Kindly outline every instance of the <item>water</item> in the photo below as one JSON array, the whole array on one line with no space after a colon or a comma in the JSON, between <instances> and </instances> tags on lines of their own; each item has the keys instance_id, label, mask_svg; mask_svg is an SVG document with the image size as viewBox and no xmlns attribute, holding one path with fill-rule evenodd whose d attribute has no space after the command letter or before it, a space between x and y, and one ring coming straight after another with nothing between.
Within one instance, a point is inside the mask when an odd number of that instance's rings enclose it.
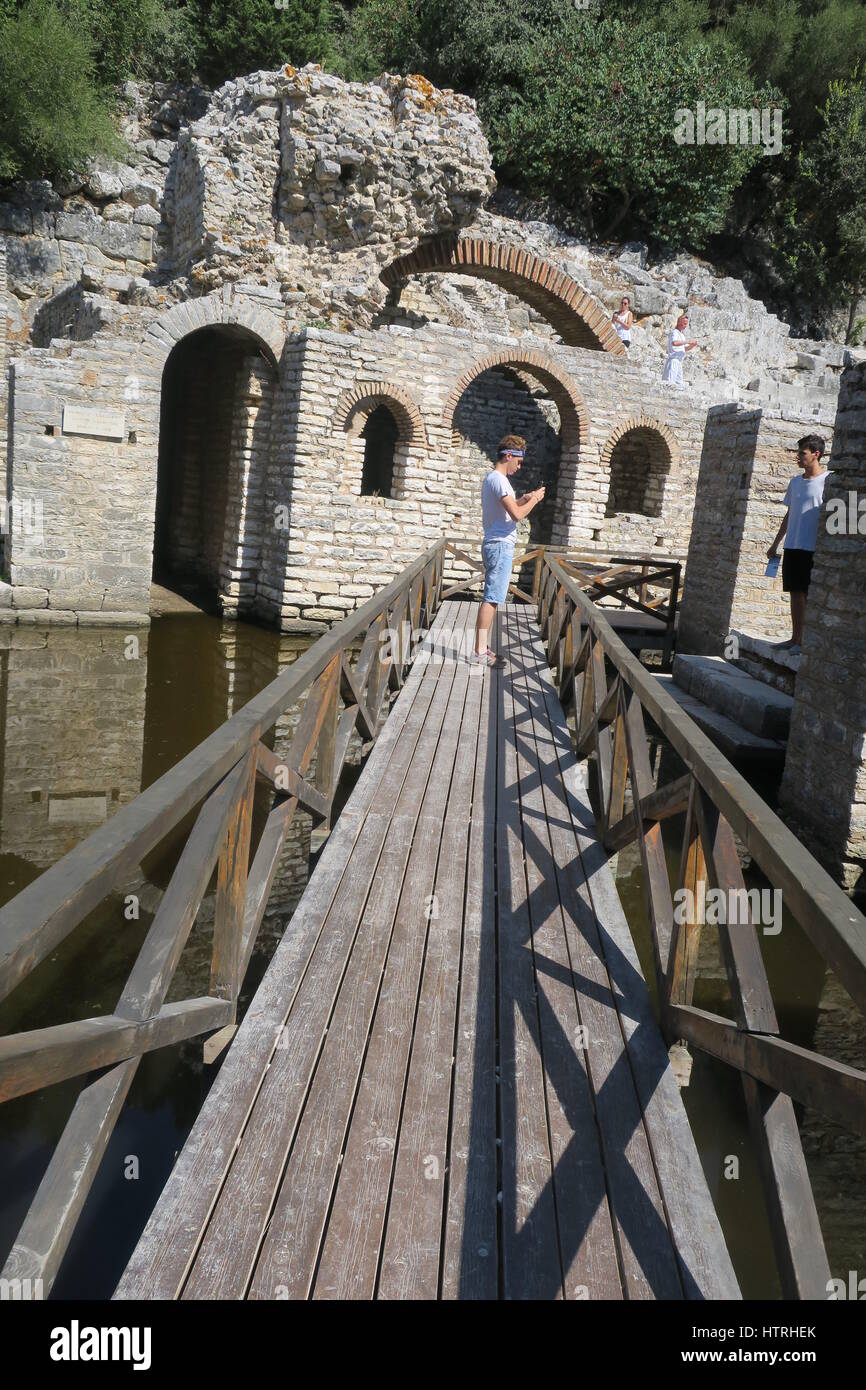
<instances>
[{"instance_id":1,"label":"water","mask_svg":"<svg viewBox=\"0 0 866 1390\"><path fill-rule=\"evenodd\" d=\"M0 901L6 901L176 762L306 649L307 643L242 624L221 624L216 618L183 615L158 618L131 651L126 633L80 629L0 628ZM109 1298L220 1065L204 1067L201 1038L144 1057L55 1285L56 1297ZM122 891L105 901L0 1007L0 1032L34 1028L113 1010L179 852L185 827L179 827L124 886L140 900L140 917L129 921ZM739 1077L732 1069L696 1053L684 1102L745 1296L779 1296L774 1260ZM786 918L779 936L761 939L783 1037L861 1067L866 1066L864 1022L796 924ZM5 1259L83 1083L77 1078L0 1106L0 1261ZM866 1220L858 1186L866 1144L815 1114L797 1111L834 1277L866 1269ZM310 821L298 814L277 874L270 913L263 924L241 997L241 1015L309 877ZM176 1000L206 991L210 958L213 896L209 896L189 940L169 997ZM636 848L617 856L618 886L652 990L653 968ZM730 998L714 932L704 929L695 1005L730 1015ZM672 880L679 864L681 817L666 824L666 837ZM297 712L292 710L276 729L276 751L286 748ZM353 747L343 796L356 774L359 746ZM758 871L746 866L748 886L762 886ZM738 1160L739 1177L726 1178L731 1156ZM266 805L258 801L254 825L260 826Z\"/></svg>"},{"instance_id":2,"label":"water","mask_svg":"<svg viewBox=\"0 0 866 1390\"><path fill-rule=\"evenodd\" d=\"M159 777L310 645L244 624L222 624L215 618L183 615L160 617L130 645L129 634L105 630L4 628L0 634L0 710L3 722L0 762L0 901L7 901L124 804ZM200 1038L144 1056L54 1288L55 1297L107 1297L111 1293L220 1066L204 1067ZM187 819L116 893L99 906L0 1006L0 1032L37 1028L113 1010L175 863L191 818ZM0 1105L0 1259L5 1259L82 1085L80 1077ZM299 812L292 824L241 998L241 1015L308 879L311 821ZM175 975L169 1000L207 993L213 914L212 884ZM275 749L287 746L297 709L277 725ZM265 817L265 790L257 798L253 833ZM139 900L139 917L130 919L127 891Z\"/></svg>"}]
</instances>

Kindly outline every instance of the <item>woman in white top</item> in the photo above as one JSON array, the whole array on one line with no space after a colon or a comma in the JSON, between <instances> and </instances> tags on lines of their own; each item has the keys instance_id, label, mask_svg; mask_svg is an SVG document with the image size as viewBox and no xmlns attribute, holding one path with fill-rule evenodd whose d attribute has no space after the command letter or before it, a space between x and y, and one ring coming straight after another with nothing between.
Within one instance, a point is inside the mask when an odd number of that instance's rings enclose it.
<instances>
[{"instance_id":1,"label":"woman in white top","mask_svg":"<svg viewBox=\"0 0 866 1390\"><path fill-rule=\"evenodd\" d=\"M631 338L630 334L633 321L633 316L630 306L630 300L629 296L622 296L620 310L612 316L612 322L616 332L626 348L630 346Z\"/></svg>"},{"instance_id":2,"label":"woman in white top","mask_svg":"<svg viewBox=\"0 0 866 1390\"><path fill-rule=\"evenodd\" d=\"M688 340L685 336L685 329L688 324L688 316L682 313L668 336L667 357L663 371L662 380L675 385L680 389L684 388L683 369L684 354L698 345L696 339Z\"/></svg>"}]
</instances>

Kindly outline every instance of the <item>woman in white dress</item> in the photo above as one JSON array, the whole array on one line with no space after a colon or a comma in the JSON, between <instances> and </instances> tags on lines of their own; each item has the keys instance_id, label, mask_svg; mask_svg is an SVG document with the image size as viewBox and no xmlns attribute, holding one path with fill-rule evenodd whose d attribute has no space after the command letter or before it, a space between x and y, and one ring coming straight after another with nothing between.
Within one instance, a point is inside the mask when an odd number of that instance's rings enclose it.
<instances>
[{"instance_id":1,"label":"woman in white dress","mask_svg":"<svg viewBox=\"0 0 866 1390\"><path fill-rule=\"evenodd\" d=\"M685 330L688 324L688 316L682 313L668 336L667 357L663 371L662 380L675 385L680 389L684 389L683 368L685 353L698 345L697 340L685 338Z\"/></svg>"},{"instance_id":2,"label":"woman in white dress","mask_svg":"<svg viewBox=\"0 0 866 1390\"><path fill-rule=\"evenodd\" d=\"M629 296L622 296L620 310L612 316L612 321L615 331L626 348L630 347L631 337L631 330L633 322L633 316L630 305L630 300Z\"/></svg>"}]
</instances>

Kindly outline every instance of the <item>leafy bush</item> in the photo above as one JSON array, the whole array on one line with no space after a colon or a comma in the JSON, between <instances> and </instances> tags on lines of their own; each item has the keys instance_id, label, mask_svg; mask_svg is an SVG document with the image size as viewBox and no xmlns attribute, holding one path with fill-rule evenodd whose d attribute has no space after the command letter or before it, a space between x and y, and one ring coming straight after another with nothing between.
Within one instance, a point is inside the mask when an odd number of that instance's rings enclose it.
<instances>
[{"instance_id":1,"label":"leafy bush","mask_svg":"<svg viewBox=\"0 0 866 1390\"><path fill-rule=\"evenodd\" d=\"M98 88L89 32L46 0L27 0L19 9L0 13L0 178L39 177L82 167L95 153L116 153L121 148L111 120L109 104Z\"/></svg>"}]
</instances>

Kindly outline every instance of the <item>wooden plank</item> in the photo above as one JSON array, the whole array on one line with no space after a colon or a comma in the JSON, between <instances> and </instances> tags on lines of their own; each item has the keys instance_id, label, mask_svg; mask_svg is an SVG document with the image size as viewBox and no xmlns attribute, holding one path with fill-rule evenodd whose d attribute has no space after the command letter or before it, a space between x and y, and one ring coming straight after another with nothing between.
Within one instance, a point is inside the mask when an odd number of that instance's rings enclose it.
<instances>
[{"instance_id":1,"label":"wooden plank","mask_svg":"<svg viewBox=\"0 0 866 1390\"><path fill-rule=\"evenodd\" d=\"M494 865L490 847L495 842L497 762L500 674L480 668L474 683L480 686L480 711L469 831L459 1001L455 1041L448 1182L440 1295L445 1299L488 1300L498 1297L498 1189L496 1051L496 910Z\"/></svg>"},{"instance_id":2,"label":"wooden plank","mask_svg":"<svg viewBox=\"0 0 866 1390\"><path fill-rule=\"evenodd\" d=\"M250 852L257 749L253 746L242 762L245 773L235 811L219 861L216 896L210 986L210 995L232 1001L232 1015L230 1022L234 1023L241 977L240 972L242 953L245 904Z\"/></svg>"},{"instance_id":3,"label":"wooden plank","mask_svg":"<svg viewBox=\"0 0 866 1390\"><path fill-rule=\"evenodd\" d=\"M414 1035L400 1129L377 1294L380 1299L399 1300L436 1299L439 1289L444 1200L449 1162L449 1121L467 870L467 855L482 687L489 673L465 666L453 688L448 718L456 720L461 685L465 693L454 767L445 812Z\"/></svg>"},{"instance_id":4,"label":"wooden plank","mask_svg":"<svg viewBox=\"0 0 866 1390\"><path fill-rule=\"evenodd\" d=\"M703 920L701 886L706 884L707 871L695 815L696 783L690 778L690 789L681 857L681 886L689 892L694 909L682 923L674 923L665 1000L673 1003L691 1005L697 976L699 950Z\"/></svg>"},{"instance_id":5,"label":"wooden plank","mask_svg":"<svg viewBox=\"0 0 866 1390\"><path fill-rule=\"evenodd\" d=\"M691 773L653 790L640 803L639 823L665 819L678 814L687 809L690 789L692 782ZM615 853L635 840L639 832L638 817L631 811L620 821L608 829L604 836L604 844L610 853Z\"/></svg>"},{"instance_id":6,"label":"wooden plank","mask_svg":"<svg viewBox=\"0 0 866 1390\"><path fill-rule=\"evenodd\" d=\"M429 768L429 781L418 821L417 848L409 863L363 1071L313 1287L314 1299L369 1299L375 1296L379 1261L419 991L420 976L429 925L427 913L442 830L443 813L455 759L466 682L471 668L462 662L439 672L438 689L446 694L444 717ZM452 686L448 670L459 673ZM453 688L454 704L447 703Z\"/></svg>"},{"instance_id":7,"label":"wooden plank","mask_svg":"<svg viewBox=\"0 0 866 1390\"><path fill-rule=\"evenodd\" d=\"M779 1029L755 926L749 920L744 923L719 925L718 931L734 1008L741 1026L748 1030L767 1033L778 1033ZM745 894L745 886L735 842L730 828L699 786L695 800L695 811L710 884L713 889L720 889L728 896L732 890Z\"/></svg>"},{"instance_id":8,"label":"wooden plank","mask_svg":"<svg viewBox=\"0 0 866 1390\"><path fill-rule=\"evenodd\" d=\"M866 1134L866 1073L777 1037L743 1032L730 1020L687 1005L672 1005L668 1011L671 1026L677 1036L772 1088L788 1095L796 1102L814 1108L829 1118L857 1133Z\"/></svg>"},{"instance_id":9,"label":"wooden plank","mask_svg":"<svg viewBox=\"0 0 866 1390\"><path fill-rule=\"evenodd\" d=\"M784 1299L826 1300L831 1276L819 1220L791 1099L768 1088L746 1073L741 1077L752 1130L756 1139L763 1186Z\"/></svg>"},{"instance_id":10,"label":"wooden plank","mask_svg":"<svg viewBox=\"0 0 866 1390\"><path fill-rule=\"evenodd\" d=\"M164 999L218 858L223 840L227 833L248 777L248 765L245 757L208 799L203 807L189 836L122 992L116 1011L119 1015L133 1020L147 1018L158 1010Z\"/></svg>"},{"instance_id":11,"label":"wooden plank","mask_svg":"<svg viewBox=\"0 0 866 1390\"><path fill-rule=\"evenodd\" d=\"M570 733L544 667L538 668L549 727L579 849L585 886L599 933L600 947L614 992L628 1054L680 1270L686 1298L739 1298L739 1288L713 1205L683 1103L652 1008L636 952L596 826L583 775L572 750Z\"/></svg>"},{"instance_id":12,"label":"wooden plank","mask_svg":"<svg viewBox=\"0 0 866 1390\"><path fill-rule=\"evenodd\" d=\"M163 1006L157 1014L140 1023L112 1014L34 1030L0 1038L0 1102L29 1093L40 1088L221 1027L230 1019L230 1005L225 1001L205 996Z\"/></svg>"},{"instance_id":13,"label":"wooden plank","mask_svg":"<svg viewBox=\"0 0 866 1390\"><path fill-rule=\"evenodd\" d=\"M512 681L501 681L499 693L501 716L498 751L497 814L497 923L498 941L502 1203L502 1262L503 1296L507 1299L552 1299L563 1297L563 1277L559 1254L540 1031L531 948L531 927L524 865L519 782L515 742L517 721L523 716L515 706ZM500 640L510 647L508 634L502 623Z\"/></svg>"},{"instance_id":14,"label":"wooden plank","mask_svg":"<svg viewBox=\"0 0 866 1390\"><path fill-rule=\"evenodd\" d=\"M308 888L297 907L167 1183L114 1294L115 1298L175 1298L179 1293L267 1069L277 1047L291 1004L344 874L345 867L371 807L379 796L385 776L391 773L394 750L419 698L426 702L430 692L422 691L421 669L411 673L322 854ZM413 721L417 732L424 711Z\"/></svg>"},{"instance_id":15,"label":"wooden plank","mask_svg":"<svg viewBox=\"0 0 866 1390\"><path fill-rule=\"evenodd\" d=\"M204 1235L182 1295L183 1299L243 1297L247 1291L314 1073L317 1068L337 998L360 931L371 888L378 873L382 854L395 835L412 834L418 802L414 800L413 780L426 774L447 704L447 689L431 680L432 701L416 700L372 809L357 840L290 1012L263 1084ZM409 827L402 825L405 788L416 808Z\"/></svg>"},{"instance_id":16,"label":"wooden plank","mask_svg":"<svg viewBox=\"0 0 866 1390\"><path fill-rule=\"evenodd\" d=\"M604 1158L606 1182L625 1290L629 1298L682 1297L682 1289L652 1155L617 1010L623 999L611 979L602 949L599 928L571 819L567 789L562 781L553 716L560 731L565 722L540 666L530 673L528 695L533 718L544 813L551 841L556 882L566 934L570 967L582 1026L586 1029L585 1059L593 1091L599 1137ZM537 647L537 635L530 632L529 641Z\"/></svg>"},{"instance_id":17,"label":"wooden plank","mask_svg":"<svg viewBox=\"0 0 866 1390\"><path fill-rule=\"evenodd\" d=\"M134 1057L118 1064L84 1088L78 1097L2 1272L3 1279L41 1279L44 1295L50 1291L136 1072L140 1058Z\"/></svg>"},{"instance_id":18,"label":"wooden plank","mask_svg":"<svg viewBox=\"0 0 866 1390\"><path fill-rule=\"evenodd\" d=\"M629 688L623 688L621 704L624 719L637 835L643 872L643 888L651 930L651 938L659 996L663 997L668 968L673 920L673 904L661 827L658 822L645 827L638 809L654 788L640 702Z\"/></svg>"},{"instance_id":19,"label":"wooden plank","mask_svg":"<svg viewBox=\"0 0 866 1390\"><path fill-rule=\"evenodd\" d=\"M417 755L398 800L351 960L340 993L252 1279L250 1298L286 1297L293 1299L308 1297L340 1163L345 1133L356 1095L384 971L386 979L401 892L410 892L419 861L426 888L432 883L433 866L427 863L430 845L409 864L409 851L414 837L443 814L448 781L433 774L436 763L430 754L449 714L449 687L456 668L452 665L449 672L441 672Z\"/></svg>"},{"instance_id":20,"label":"wooden plank","mask_svg":"<svg viewBox=\"0 0 866 1390\"><path fill-rule=\"evenodd\" d=\"M542 782L545 773L540 761L535 720L540 713L534 695L535 669L540 654L533 650L529 626L513 614L508 622L515 711L514 729L531 934L527 947L532 956L553 1163L553 1186L565 1298L622 1298L618 1253L613 1230L582 1034L582 1024L563 919L562 891L551 843L551 827Z\"/></svg>"}]
</instances>

